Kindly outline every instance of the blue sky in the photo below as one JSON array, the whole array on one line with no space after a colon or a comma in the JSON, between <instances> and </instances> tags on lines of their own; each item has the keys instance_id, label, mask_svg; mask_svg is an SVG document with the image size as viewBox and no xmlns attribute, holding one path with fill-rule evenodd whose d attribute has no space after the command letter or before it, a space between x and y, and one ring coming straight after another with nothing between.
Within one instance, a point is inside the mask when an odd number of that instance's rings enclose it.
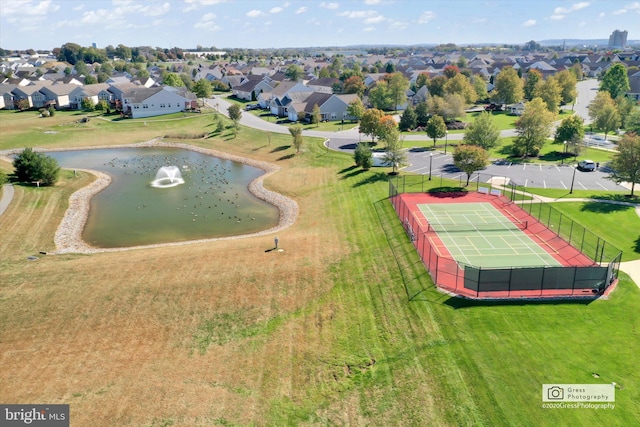
<instances>
[{"instance_id":1,"label":"blue sky","mask_svg":"<svg viewBox=\"0 0 640 427\"><path fill-rule=\"evenodd\" d=\"M111 45L194 48L198 45L209 48L241 47L248 48L332 46L364 44L481 43L522 43L532 40L575 38L583 39L608 38L614 29L629 30L629 39L640 39L640 1L597 0L589 1L552 0L459 0L437 1L363 0L299 1L191 0L0 0L0 47L7 49L51 49L67 42L88 46L95 42L99 48Z\"/></svg>"}]
</instances>

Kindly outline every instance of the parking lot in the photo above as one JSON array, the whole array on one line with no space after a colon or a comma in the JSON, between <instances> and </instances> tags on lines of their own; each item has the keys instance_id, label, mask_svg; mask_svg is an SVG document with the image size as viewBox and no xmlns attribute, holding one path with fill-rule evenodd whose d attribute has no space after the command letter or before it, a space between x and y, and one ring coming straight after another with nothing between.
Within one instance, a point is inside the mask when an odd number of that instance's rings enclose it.
<instances>
[{"instance_id":1,"label":"parking lot","mask_svg":"<svg viewBox=\"0 0 640 427\"><path fill-rule=\"evenodd\" d=\"M544 164L513 164L509 162L499 162L487 166L481 173L495 176L508 178L508 182L528 187L564 189L570 190L572 185L574 190L616 190L623 191L627 189L608 179L608 169L600 168L595 171L582 171L573 167L573 164L556 165ZM454 166L452 156L441 152L417 151L408 151L408 160L410 165L402 170L427 175L431 169L432 176L442 176L448 178L458 179L467 175Z\"/></svg>"}]
</instances>

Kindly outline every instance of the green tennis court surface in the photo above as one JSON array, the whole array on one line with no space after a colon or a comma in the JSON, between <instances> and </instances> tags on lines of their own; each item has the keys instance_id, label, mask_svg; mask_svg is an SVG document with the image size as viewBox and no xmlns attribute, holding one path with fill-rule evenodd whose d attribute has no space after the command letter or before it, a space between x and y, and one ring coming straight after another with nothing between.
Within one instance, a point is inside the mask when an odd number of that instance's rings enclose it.
<instances>
[{"instance_id":1,"label":"green tennis court surface","mask_svg":"<svg viewBox=\"0 0 640 427\"><path fill-rule=\"evenodd\" d=\"M417 205L426 220L418 218L422 226L436 232L438 237L446 247L451 256L459 262L479 267L521 267L544 266L561 266L561 264L533 240L522 230L526 228L526 223L513 222L490 203L445 203L441 204L421 204ZM435 247L441 246L434 242Z\"/></svg>"}]
</instances>

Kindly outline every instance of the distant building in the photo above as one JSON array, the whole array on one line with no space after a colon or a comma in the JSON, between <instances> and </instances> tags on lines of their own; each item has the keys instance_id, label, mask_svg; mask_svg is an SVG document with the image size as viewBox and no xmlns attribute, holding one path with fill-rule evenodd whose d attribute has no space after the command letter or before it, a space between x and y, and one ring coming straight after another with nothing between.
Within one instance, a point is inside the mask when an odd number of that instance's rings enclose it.
<instances>
[{"instance_id":1,"label":"distant building","mask_svg":"<svg viewBox=\"0 0 640 427\"><path fill-rule=\"evenodd\" d=\"M627 40L628 32L626 31L615 30L611 35L609 39L608 48L613 49L624 49L627 44Z\"/></svg>"}]
</instances>

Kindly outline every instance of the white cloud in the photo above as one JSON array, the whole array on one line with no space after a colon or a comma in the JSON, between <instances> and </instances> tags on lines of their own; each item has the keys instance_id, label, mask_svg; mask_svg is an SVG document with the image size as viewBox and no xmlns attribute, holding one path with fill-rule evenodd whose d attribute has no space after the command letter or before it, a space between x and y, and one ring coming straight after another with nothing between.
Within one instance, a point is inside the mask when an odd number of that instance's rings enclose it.
<instances>
[{"instance_id":1,"label":"white cloud","mask_svg":"<svg viewBox=\"0 0 640 427\"><path fill-rule=\"evenodd\" d=\"M253 18L257 17L266 16L266 14L260 10L254 9L246 13L246 16Z\"/></svg>"},{"instance_id":2,"label":"white cloud","mask_svg":"<svg viewBox=\"0 0 640 427\"><path fill-rule=\"evenodd\" d=\"M559 15L553 14L555 15L551 15L550 19L553 20L560 20L564 19L565 15L559 14L561 15Z\"/></svg>"},{"instance_id":3,"label":"white cloud","mask_svg":"<svg viewBox=\"0 0 640 427\"><path fill-rule=\"evenodd\" d=\"M361 19L370 18L378 15L378 13L374 11L347 11L339 13L338 12L338 16L344 17L352 19Z\"/></svg>"},{"instance_id":4,"label":"white cloud","mask_svg":"<svg viewBox=\"0 0 640 427\"><path fill-rule=\"evenodd\" d=\"M365 4L370 5L375 5L380 3L382 1L380 0L365 0Z\"/></svg>"},{"instance_id":5,"label":"white cloud","mask_svg":"<svg viewBox=\"0 0 640 427\"><path fill-rule=\"evenodd\" d=\"M627 10L640 10L640 2L634 2L626 7Z\"/></svg>"},{"instance_id":6,"label":"white cloud","mask_svg":"<svg viewBox=\"0 0 640 427\"><path fill-rule=\"evenodd\" d=\"M568 8L562 7L558 7L554 9L554 14L566 14L579 10L583 9L589 6L591 2L580 2L572 5Z\"/></svg>"},{"instance_id":7,"label":"white cloud","mask_svg":"<svg viewBox=\"0 0 640 427\"><path fill-rule=\"evenodd\" d=\"M606 16L607 15L603 12L602 11L599 15L599 18L602 18Z\"/></svg>"},{"instance_id":8,"label":"white cloud","mask_svg":"<svg viewBox=\"0 0 640 427\"><path fill-rule=\"evenodd\" d=\"M86 5L82 4L77 6L76 6L71 10L78 11L83 10L85 6Z\"/></svg>"},{"instance_id":9,"label":"white cloud","mask_svg":"<svg viewBox=\"0 0 640 427\"><path fill-rule=\"evenodd\" d=\"M43 0L35 3L30 0L0 0L2 2L2 6L0 9L0 16L4 17L12 14L21 15L28 15L32 16L37 15L44 15L49 14L58 10L60 6L56 4L52 4L52 0Z\"/></svg>"},{"instance_id":10,"label":"white cloud","mask_svg":"<svg viewBox=\"0 0 640 427\"><path fill-rule=\"evenodd\" d=\"M365 32L370 32L375 31L375 28L373 27L367 27L362 30Z\"/></svg>"},{"instance_id":11,"label":"white cloud","mask_svg":"<svg viewBox=\"0 0 640 427\"><path fill-rule=\"evenodd\" d=\"M536 24L536 20L532 19L525 21L522 25L522 26L528 27L532 26Z\"/></svg>"},{"instance_id":12,"label":"white cloud","mask_svg":"<svg viewBox=\"0 0 640 427\"><path fill-rule=\"evenodd\" d=\"M320 3L320 7L328 9L337 9L339 8L339 4L334 2L328 2L330 3L325 2L321 2L323 3Z\"/></svg>"},{"instance_id":13,"label":"white cloud","mask_svg":"<svg viewBox=\"0 0 640 427\"><path fill-rule=\"evenodd\" d=\"M385 17L382 15L377 15L377 16L366 18L364 21L365 24L376 24L385 21Z\"/></svg>"},{"instance_id":14,"label":"white cloud","mask_svg":"<svg viewBox=\"0 0 640 427\"><path fill-rule=\"evenodd\" d=\"M271 14L276 14L283 11L284 9L281 7L273 7L270 11Z\"/></svg>"},{"instance_id":15,"label":"white cloud","mask_svg":"<svg viewBox=\"0 0 640 427\"><path fill-rule=\"evenodd\" d=\"M409 23L405 21L393 20L389 19L390 25L389 23L389 28L395 30L404 30L409 27Z\"/></svg>"},{"instance_id":16,"label":"white cloud","mask_svg":"<svg viewBox=\"0 0 640 427\"><path fill-rule=\"evenodd\" d=\"M187 6L182 10L186 12L204 7L226 2L228 0L184 0L184 2Z\"/></svg>"},{"instance_id":17,"label":"white cloud","mask_svg":"<svg viewBox=\"0 0 640 427\"><path fill-rule=\"evenodd\" d=\"M627 9L620 9L618 10L614 11L613 10L612 15L619 15L623 14L627 12Z\"/></svg>"},{"instance_id":18,"label":"white cloud","mask_svg":"<svg viewBox=\"0 0 640 427\"><path fill-rule=\"evenodd\" d=\"M419 25L420 24L425 24L429 22L431 20L436 17L436 14L432 11L424 11L420 16L418 20Z\"/></svg>"},{"instance_id":19,"label":"white cloud","mask_svg":"<svg viewBox=\"0 0 640 427\"><path fill-rule=\"evenodd\" d=\"M144 4L137 3L130 1L114 1L113 4L119 6L114 11L114 13L121 16L132 15L155 16L159 16L168 13L171 7L170 3L166 2L161 5L151 4L144 3Z\"/></svg>"},{"instance_id":20,"label":"white cloud","mask_svg":"<svg viewBox=\"0 0 640 427\"><path fill-rule=\"evenodd\" d=\"M215 19L216 17L217 16L213 13L208 13L204 15L203 15L201 19L201 21L211 21Z\"/></svg>"},{"instance_id":21,"label":"white cloud","mask_svg":"<svg viewBox=\"0 0 640 427\"><path fill-rule=\"evenodd\" d=\"M307 8L305 7L302 7L298 8L295 12L295 14L301 14L307 12Z\"/></svg>"}]
</instances>

